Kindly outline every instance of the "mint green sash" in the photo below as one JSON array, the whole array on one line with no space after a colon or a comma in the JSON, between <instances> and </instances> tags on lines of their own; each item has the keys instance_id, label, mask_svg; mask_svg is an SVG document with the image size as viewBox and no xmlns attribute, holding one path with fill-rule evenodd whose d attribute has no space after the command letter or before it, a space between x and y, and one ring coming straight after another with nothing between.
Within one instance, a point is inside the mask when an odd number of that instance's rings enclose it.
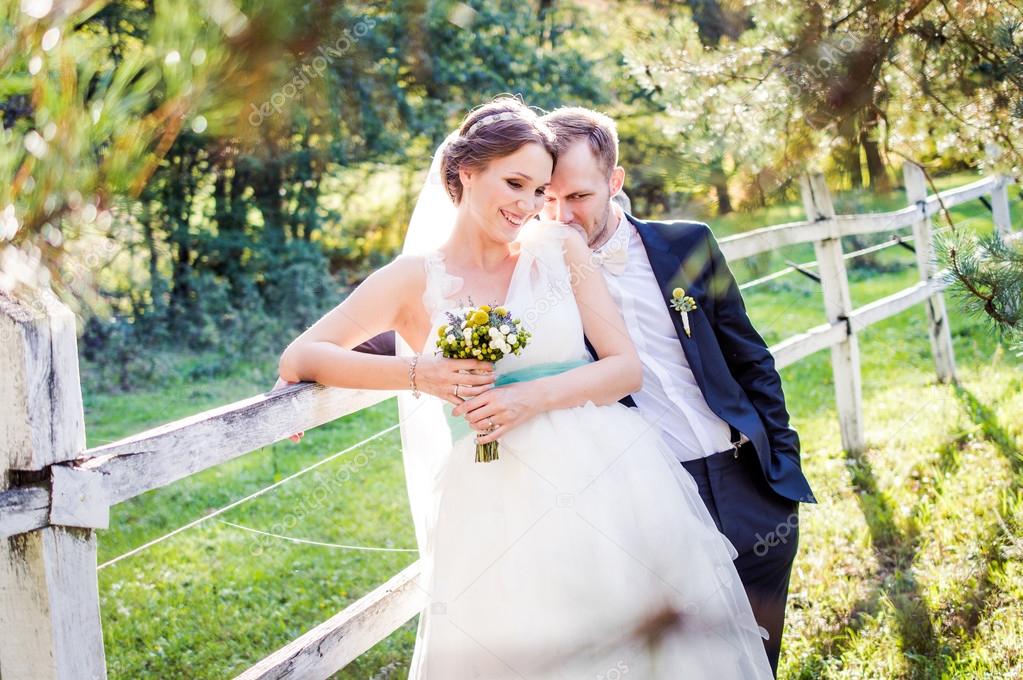
<instances>
[{"instance_id":1,"label":"mint green sash","mask_svg":"<svg viewBox=\"0 0 1023 680\"><path fill-rule=\"evenodd\" d=\"M586 364L591 362L585 359L579 359L560 362L551 362L533 365L498 375L494 382L497 387L513 383L522 382L558 374ZM452 433L452 441L456 441L470 433L474 432L464 417L453 417L452 412L455 407L452 403L445 403L444 411Z\"/></svg>"}]
</instances>

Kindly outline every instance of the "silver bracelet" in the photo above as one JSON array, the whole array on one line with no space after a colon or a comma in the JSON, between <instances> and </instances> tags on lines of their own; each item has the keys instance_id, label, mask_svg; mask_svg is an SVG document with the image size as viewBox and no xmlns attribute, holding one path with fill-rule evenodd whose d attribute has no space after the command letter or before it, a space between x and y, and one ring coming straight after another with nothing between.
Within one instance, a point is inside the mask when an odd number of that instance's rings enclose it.
<instances>
[{"instance_id":1,"label":"silver bracelet","mask_svg":"<svg viewBox=\"0 0 1023 680\"><path fill-rule=\"evenodd\" d=\"M411 361L409 367L409 379L413 397L419 399L421 394L416 385L415 380L415 370L418 359L420 355L416 352Z\"/></svg>"}]
</instances>

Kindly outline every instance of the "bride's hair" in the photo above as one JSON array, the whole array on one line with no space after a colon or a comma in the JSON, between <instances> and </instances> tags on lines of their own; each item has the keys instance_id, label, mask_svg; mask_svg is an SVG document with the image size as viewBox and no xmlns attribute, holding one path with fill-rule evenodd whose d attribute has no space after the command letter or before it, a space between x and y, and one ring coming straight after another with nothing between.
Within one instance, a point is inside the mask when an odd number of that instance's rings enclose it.
<instances>
[{"instance_id":1,"label":"bride's hair","mask_svg":"<svg viewBox=\"0 0 1023 680\"><path fill-rule=\"evenodd\" d=\"M456 206L460 203L463 193L463 188L459 175L460 168L483 169L490 160L508 155L529 143L538 143L556 160L557 155L554 134L538 115L519 98L511 95L502 95L468 112L459 129L458 135L447 144L441 161L441 176L448 194Z\"/></svg>"}]
</instances>

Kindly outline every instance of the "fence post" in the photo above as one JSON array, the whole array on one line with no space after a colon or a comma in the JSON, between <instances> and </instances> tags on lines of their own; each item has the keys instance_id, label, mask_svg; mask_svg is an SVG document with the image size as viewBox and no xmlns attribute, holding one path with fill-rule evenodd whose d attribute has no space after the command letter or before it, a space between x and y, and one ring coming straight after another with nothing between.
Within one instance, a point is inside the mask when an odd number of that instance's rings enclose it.
<instances>
[{"instance_id":1,"label":"fence post","mask_svg":"<svg viewBox=\"0 0 1023 680\"><path fill-rule=\"evenodd\" d=\"M992 215L997 233L1003 242L1008 239L1012 233L1008 191L1009 179L1004 175L998 175L998 184L993 188L991 193Z\"/></svg>"},{"instance_id":2,"label":"fence post","mask_svg":"<svg viewBox=\"0 0 1023 680\"><path fill-rule=\"evenodd\" d=\"M865 446L862 409L862 390L858 341L848 320L852 310L847 274L842 252L841 239L835 231L814 242L828 323L846 323L847 337L831 348L833 374L843 449L851 453L861 452ZM801 193L807 217L810 221L834 220L835 212L823 175L817 172L801 177Z\"/></svg>"},{"instance_id":3,"label":"fence post","mask_svg":"<svg viewBox=\"0 0 1023 680\"><path fill-rule=\"evenodd\" d=\"M35 680L106 679L106 671L98 596L96 536L93 529L62 526L50 526L0 540L0 658L3 680ZM26 293L16 298L0 290L0 440L0 491L17 484L51 486L49 465L75 458L85 447L84 415L79 378L75 316L49 292Z\"/></svg>"},{"instance_id":4,"label":"fence post","mask_svg":"<svg viewBox=\"0 0 1023 680\"><path fill-rule=\"evenodd\" d=\"M938 381L945 383L955 382L955 359L943 292L937 292L927 299L925 306L928 318L929 333ZM930 217L925 217L912 224L919 275L922 282L931 281L936 272L936 263L934 258L932 232L932 221ZM927 185L923 169L911 162L906 161L903 166L904 181L907 200L910 204L922 208L927 197Z\"/></svg>"},{"instance_id":5,"label":"fence post","mask_svg":"<svg viewBox=\"0 0 1023 680\"><path fill-rule=\"evenodd\" d=\"M1008 196L1008 186L1010 182L1008 177L997 173L997 182L991 193L991 203L992 217L997 235L1004 242L1012 233L1011 219ZM1002 150L997 144L988 142L985 146L986 155L990 161L995 162L1002 154Z\"/></svg>"}]
</instances>

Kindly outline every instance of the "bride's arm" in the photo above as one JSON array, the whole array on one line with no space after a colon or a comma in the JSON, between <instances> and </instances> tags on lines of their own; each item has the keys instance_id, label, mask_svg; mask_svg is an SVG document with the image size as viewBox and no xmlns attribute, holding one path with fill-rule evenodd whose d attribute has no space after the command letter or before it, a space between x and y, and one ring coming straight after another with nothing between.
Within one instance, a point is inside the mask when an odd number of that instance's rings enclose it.
<instances>
[{"instance_id":1,"label":"bride's arm","mask_svg":"<svg viewBox=\"0 0 1023 680\"><path fill-rule=\"evenodd\" d=\"M425 274L420 259L408 256L400 257L374 272L342 301L289 344L279 359L279 376L287 382L314 381L327 386L392 390L409 388L410 357L372 355L351 349L373 336L389 330L406 330L415 322L417 299L415 293L423 290ZM485 390L493 380L493 363L464 359L448 359L438 356L422 355L416 365L416 384L420 391L438 396L456 404L462 401L453 397L455 384L473 386L460 388L460 394L475 395ZM478 375L458 372L470 369L482 369L488 373Z\"/></svg>"},{"instance_id":2,"label":"bride's arm","mask_svg":"<svg viewBox=\"0 0 1023 680\"><path fill-rule=\"evenodd\" d=\"M642 365L621 314L608 289L601 268L591 262L591 251L581 235L572 229L564 239L565 260L571 272L573 291L585 334L595 350L599 360L559 374L529 382L535 387L543 411L581 405L589 401L599 404L613 403L639 390L642 385Z\"/></svg>"},{"instance_id":3,"label":"bride's arm","mask_svg":"<svg viewBox=\"0 0 1023 680\"><path fill-rule=\"evenodd\" d=\"M620 312L608 290L601 269L590 262L590 250L580 234L572 230L564 239L565 260L572 272L572 285L585 333L600 359L555 375L496 388L453 409L454 416L464 415L474 429L486 432L489 417L498 429L476 441L483 443L494 440L533 415L545 411L582 405L589 401L599 405L614 403L626 395L638 391L642 385L642 365ZM558 313L556 306L546 313Z\"/></svg>"}]
</instances>

